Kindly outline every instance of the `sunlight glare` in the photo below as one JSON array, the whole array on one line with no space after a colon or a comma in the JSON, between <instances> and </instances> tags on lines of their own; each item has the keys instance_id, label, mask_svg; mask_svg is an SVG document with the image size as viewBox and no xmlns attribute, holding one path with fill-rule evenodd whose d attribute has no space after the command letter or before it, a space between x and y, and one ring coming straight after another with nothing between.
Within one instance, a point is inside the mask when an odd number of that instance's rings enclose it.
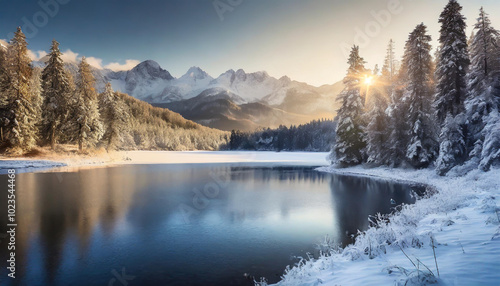
<instances>
[{"instance_id":1,"label":"sunlight glare","mask_svg":"<svg viewBox=\"0 0 500 286\"><path fill-rule=\"evenodd\" d=\"M373 76L365 76L364 83L369 86L373 84Z\"/></svg>"}]
</instances>

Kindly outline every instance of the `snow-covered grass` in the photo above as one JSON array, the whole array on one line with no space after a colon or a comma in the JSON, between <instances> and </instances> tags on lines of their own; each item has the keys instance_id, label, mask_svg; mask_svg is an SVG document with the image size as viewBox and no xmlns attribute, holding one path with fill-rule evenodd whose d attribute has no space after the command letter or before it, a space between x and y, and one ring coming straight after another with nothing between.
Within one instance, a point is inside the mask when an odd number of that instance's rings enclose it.
<instances>
[{"instance_id":1,"label":"snow-covered grass","mask_svg":"<svg viewBox=\"0 0 500 286\"><path fill-rule=\"evenodd\" d=\"M377 225L359 234L354 244L332 250L330 254L315 260L305 261L298 266L288 270L279 285L427 285L435 283L442 285L500 285L500 209L498 205L500 194L500 169L496 168L487 173L477 170L469 172L466 176L446 177L438 177L433 170L407 170L383 168L367 169L360 167L344 169L336 169L331 166L318 169L324 172L381 178L393 180L422 183L431 186L434 193L419 200L413 205L404 205L399 213L376 219Z\"/></svg>"}]
</instances>

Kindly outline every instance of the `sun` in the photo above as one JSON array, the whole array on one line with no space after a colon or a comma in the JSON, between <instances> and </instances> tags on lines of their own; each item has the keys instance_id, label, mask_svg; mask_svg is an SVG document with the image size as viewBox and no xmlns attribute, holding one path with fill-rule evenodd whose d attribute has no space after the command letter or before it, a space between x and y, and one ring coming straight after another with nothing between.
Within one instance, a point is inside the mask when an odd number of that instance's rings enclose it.
<instances>
[{"instance_id":1,"label":"sun","mask_svg":"<svg viewBox=\"0 0 500 286\"><path fill-rule=\"evenodd\" d=\"M370 86L373 84L374 80L373 76L365 76L365 77L364 81L365 85Z\"/></svg>"}]
</instances>

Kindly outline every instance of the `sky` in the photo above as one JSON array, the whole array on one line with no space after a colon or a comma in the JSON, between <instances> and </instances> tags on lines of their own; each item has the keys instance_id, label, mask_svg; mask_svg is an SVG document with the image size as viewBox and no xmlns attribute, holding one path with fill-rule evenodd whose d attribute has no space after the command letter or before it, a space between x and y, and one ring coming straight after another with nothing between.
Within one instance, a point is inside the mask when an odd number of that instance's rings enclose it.
<instances>
[{"instance_id":1,"label":"sky","mask_svg":"<svg viewBox=\"0 0 500 286\"><path fill-rule=\"evenodd\" d=\"M230 69L243 69L247 72L265 71L277 78L286 75L293 79L317 86L334 83L342 79L346 73L349 48L354 44L360 45L360 54L367 61L366 68L372 68L377 64L382 65L387 44L391 38L396 42L398 57L402 56L404 44L413 28L422 22L428 26L436 48L439 29L438 17L448 0L353 0L349 1L329 0L146 0L0 0L0 39L10 39L17 26L21 26L26 34L33 59L42 56L49 50L52 39L56 39L65 53L65 60L76 60L85 55L92 65L117 70L127 70L144 60L154 60L176 77L181 77L191 66L198 66L214 77ZM467 18L469 35L481 6L489 13L493 26L500 29L500 0L458 0L464 7L463 13Z\"/></svg>"}]
</instances>

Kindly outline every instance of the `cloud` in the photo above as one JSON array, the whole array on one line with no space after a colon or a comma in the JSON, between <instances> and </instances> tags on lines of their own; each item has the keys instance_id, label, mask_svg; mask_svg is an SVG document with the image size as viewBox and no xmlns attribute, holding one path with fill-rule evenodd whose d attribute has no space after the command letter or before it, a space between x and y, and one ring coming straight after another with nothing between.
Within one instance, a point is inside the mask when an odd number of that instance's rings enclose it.
<instances>
[{"instance_id":1,"label":"cloud","mask_svg":"<svg viewBox=\"0 0 500 286\"><path fill-rule=\"evenodd\" d=\"M86 57L87 63L92 66L98 69L106 68L115 71L120 71L129 70L133 68L141 62L133 59L127 59L123 65L117 62L113 62L103 66L103 59L98 58L94 57ZM68 48L66 51L62 52L61 58L64 62L71 63L79 63L83 57L78 53L74 52ZM41 50L37 51L28 50L28 55L32 61L37 61L44 57L49 53ZM0 44L7 46L8 44L7 40L0 39Z\"/></svg>"},{"instance_id":2,"label":"cloud","mask_svg":"<svg viewBox=\"0 0 500 286\"><path fill-rule=\"evenodd\" d=\"M42 50L36 51L28 50L28 54L31 60L33 61L37 61L46 56L47 54L47 52Z\"/></svg>"},{"instance_id":3,"label":"cloud","mask_svg":"<svg viewBox=\"0 0 500 286\"><path fill-rule=\"evenodd\" d=\"M74 52L69 49L68 49L62 53L61 58L64 62L76 63L80 61L81 58L78 57L79 54Z\"/></svg>"},{"instance_id":4,"label":"cloud","mask_svg":"<svg viewBox=\"0 0 500 286\"><path fill-rule=\"evenodd\" d=\"M99 58L91 57L86 57L87 63L92 66L99 69L102 69L102 64L103 60Z\"/></svg>"},{"instance_id":5,"label":"cloud","mask_svg":"<svg viewBox=\"0 0 500 286\"><path fill-rule=\"evenodd\" d=\"M140 62L141 61L131 59L127 59L125 62L125 64L121 64L116 62L111 63L105 66L104 67L113 71L120 71L129 70L133 68L139 64Z\"/></svg>"},{"instance_id":6,"label":"cloud","mask_svg":"<svg viewBox=\"0 0 500 286\"><path fill-rule=\"evenodd\" d=\"M131 59L126 60L124 65L117 62L113 62L103 66L103 60L99 58L93 57L86 57L88 64L96 68L101 69L106 68L114 71L118 71L129 70L131 69L140 63L140 61ZM65 62L69 62L76 63L80 62L82 57L79 56L79 53L75 53L69 49L62 53L61 59Z\"/></svg>"}]
</instances>

